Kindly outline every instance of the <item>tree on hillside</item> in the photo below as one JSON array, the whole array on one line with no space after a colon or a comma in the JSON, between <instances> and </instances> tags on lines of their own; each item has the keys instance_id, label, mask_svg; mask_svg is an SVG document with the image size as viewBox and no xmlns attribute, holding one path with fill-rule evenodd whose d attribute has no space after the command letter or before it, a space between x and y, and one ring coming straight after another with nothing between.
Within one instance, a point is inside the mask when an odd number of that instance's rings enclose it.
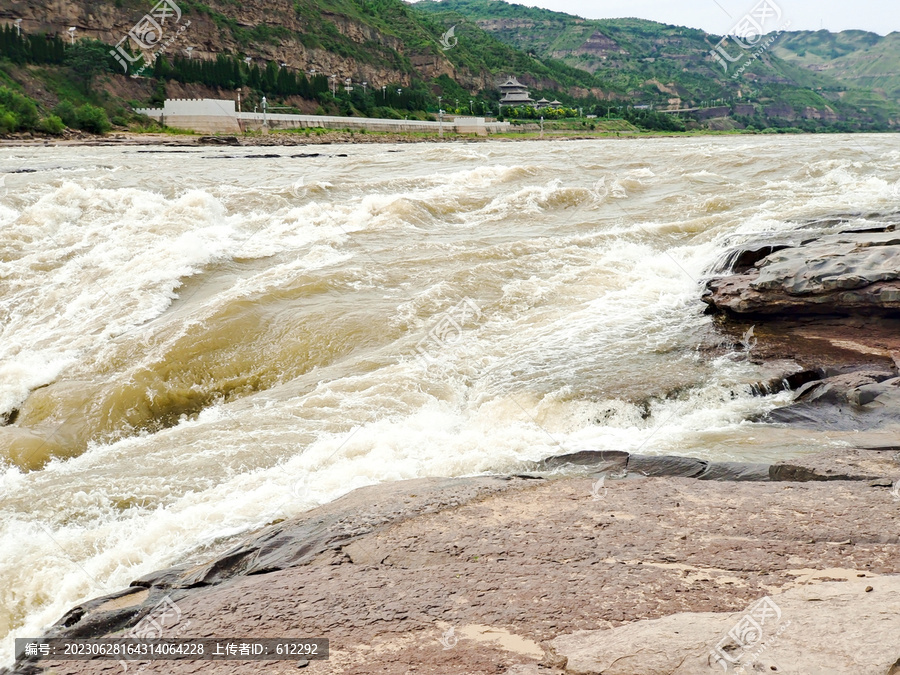
<instances>
[{"instance_id":1,"label":"tree on hillside","mask_svg":"<svg viewBox=\"0 0 900 675\"><path fill-rule=\"evenodd\" d=\"M110 63L109 47L101 42L93 40L80 40L66 49L65 64L72 71L73 79L81 85L85 93L89 93L95 77L101 73L112 71Z\"/></svg>"}]
</instances>

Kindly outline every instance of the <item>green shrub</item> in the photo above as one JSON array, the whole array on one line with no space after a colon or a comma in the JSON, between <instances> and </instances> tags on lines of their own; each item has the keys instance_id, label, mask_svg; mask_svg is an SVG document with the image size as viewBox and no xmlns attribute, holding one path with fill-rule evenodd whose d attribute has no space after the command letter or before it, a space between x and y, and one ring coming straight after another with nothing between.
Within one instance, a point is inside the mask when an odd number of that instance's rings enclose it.
<instances>
[{"instance_id":1,"label":"green shrub","mask_svg":"<svg viewBox=\"0 0 900 675\"><path fill-rule=\"evenodd\" d=\"M37 107L34 101L5 87L0 86L0 115L4 115L4 127L13 126L9 131L29 130L35 128L39 120Z\"/></svg>"},{"instance_id":2,"label":"green shrub","mask_svg":"<svg viewBox=\"0 0 900 675\"><path fill-rule=\"evenodd\" d=\"M59 117L64 124L68 127L73 128L77 128L77 118L75 106L69 100L63 100L53 110L53 114Z\"/></svg>"},{"instance_id":3,"label":"green shrub","mask_svg":"<svg viewBox=\"0 0 900 675\"><path fill-rule=\"evenodd\" d=\"M17 116L12 112L0 109L0 133L10 133L18 129L19 122Z\"/></svg>"},{"instance_id":4,"label":"green shrub","mask_svg":"<svg viewBox=\"0 0 900 675\"><path fill-rule=\"evenodd\" d=\"M99 134L106 133L111 129L111 124L104 109L88 104L79 107L76 111L76 122L79 128L86 131Z\"/></svg>"},{"instance_id":5,"label":"green shrub","mask_svg":"<svg viewBox=\"0 0 900 675\"><path fill-rule=\"evenodd\" d=\"M37 125L38 130L51 135L61 135L66 127L62 120L57 115L51 115L41 120Z\"/></svg>"}]
</instances>

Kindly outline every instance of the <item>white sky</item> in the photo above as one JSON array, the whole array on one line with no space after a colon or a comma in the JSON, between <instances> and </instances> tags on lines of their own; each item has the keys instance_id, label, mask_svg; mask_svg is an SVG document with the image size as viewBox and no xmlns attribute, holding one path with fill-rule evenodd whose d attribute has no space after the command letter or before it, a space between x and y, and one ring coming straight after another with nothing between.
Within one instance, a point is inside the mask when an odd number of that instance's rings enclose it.
<instances>
[{"instance_id":1,"label":"white sky","mask_svg":"<svg viewBox=\"0 0 900 675\"><path fill-rule=\"evenodd\" d=\"M637 17L671 24L699 28L719 35L727 33L738 20L752 9L759 0L513 0L518 4L537 6L590 18L608 18ZM900 29L900 2L896 0L769 0L777 3L783 13L783 21L792 21L789 30L817 30L824 28L835 32L848 29L863 29L884 35Z\"/></svg>"}]
</instances>

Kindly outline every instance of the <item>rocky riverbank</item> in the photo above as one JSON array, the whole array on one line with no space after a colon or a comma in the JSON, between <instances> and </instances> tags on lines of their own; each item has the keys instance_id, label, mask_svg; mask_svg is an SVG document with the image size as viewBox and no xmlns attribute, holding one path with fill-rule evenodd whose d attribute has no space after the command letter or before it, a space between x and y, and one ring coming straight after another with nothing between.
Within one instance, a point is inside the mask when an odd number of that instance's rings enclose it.
<instances>
[{"instance_id":1,"label":"rocky riverbank","mask_svg":"<svg viewBox=\"0 0 900 675\"><path fill-rule=\"evenodd\" d=\"M877 638L900 615L895 574L900 574L900 519L891 485L900 468L893 453L869 450L781 463L770 467L597 452L552 459L519 476L415 480L363 488L292 521L278 523L215 559L165 570L134 582L131 589L73 608L50 633L70 637L120 636L140 622L155 621L164 637L328 637L332 658L307 664L311 673L714 673L716 647L758 599L771 595L784 621L796 627L756 660L789 673L792 663L829 663L830 673L886 673L900 657L900 646ZM298 662L155 662L140 664L144 673L294 673ZM15 672L94 673L121 671L116 662L22 662ZM830 633L852 615L855 628L842 636ZM857 632L878 645L862 650ZM153 617L164 605L166 617Z\"/></svg>"},{"instance_id":2,"label":"rocky riverbank","mask_svg":"<svg viewBox=\"0 0 900 675\"><path fill-rule=\"evenodd\" d=\"M423 134L374 132L368 133L333 130L316 133L278 132L267 134L250 134L238 136L206 136L191 134L134 133L122 132L100 135L75 132L59 137L27 134L0 138L0 147L39 146L162 146L175 147L234 146L292 146L346 144L388 144L460 142L469 143L493 141L569 140L593 140L615 138L621 134L623 138L631 138L631 132L612 133L608 132L547 132L543 137L533 133L510 134L498 137L481 137L469 134L461 135L448 133L442 138L435 134Z\"/></svg>"},{"instance_id":3,"label":"rocky riverbank","mask_svg":"<svg viewBox=\"0 0 900 675\"><path fill-rule=\"evenodd\" d=\"M97 135L75 132L62 137L35 136L29 135L9 136L0 140L0 146L28 146L39 145L62 146L148 146L195 147L225 145L230 146L277 146L322 145L344 143L395 143L440 142L438 135L432 136L392 133L365 133L341 131L329 131L322 133L275 133L267 135L257 134L237 136L205 136L193 134L133 133L125 132ZM444 141L456 140L475 141L488 140L476 137L457 137L448 135Z\"/></svg>"},{"instance_id":4,"label":"rocky riverbank","mask_svg":"<svg viewBox=\"0 0 900 675\"><path fill-rule=\"evenodd\" d=\"M448 132L441 138L438 134L370 132L332 130L317 132L313 130L309 133L295 132L274 132L266 135L257 133L236 136L204 136L197 134L168 134L119 132L102 135L90 134L82 132L70 132L62 136L50 136L30 133L0 137L0 146L23 147L40 145L57 146L96 146L100 145L151 146L166 146L175 148L226 145L253 147L260 146L331 145L344 143L357 144L386 143L483 143L489 141L499 141L508 142L546 140L551 141L580 141L616 138L639 138L641 134L631 131L547 131L543 135L530 131L516 131L498 136L477 136L473 134L457 134ZM666 135L652 132L646 136Z\"/></svg>"}]
</instances>

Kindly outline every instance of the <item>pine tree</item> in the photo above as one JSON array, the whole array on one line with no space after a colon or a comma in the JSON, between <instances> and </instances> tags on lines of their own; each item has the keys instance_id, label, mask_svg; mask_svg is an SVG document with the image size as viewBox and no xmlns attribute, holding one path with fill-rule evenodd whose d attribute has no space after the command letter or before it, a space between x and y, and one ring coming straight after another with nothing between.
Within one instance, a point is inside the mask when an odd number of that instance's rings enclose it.
<instances>
[{"instance_id":1,"label":"pine tree","mask_svg":"<svg viewBox=\"0 0 900 675\"><path fill-rule=\"evenodd\" d=\"M271 94L277 91L278 66L274 61L270 61L267 65L262 80L262 88L265 93Z\"/></svg>"}]
</instances>

